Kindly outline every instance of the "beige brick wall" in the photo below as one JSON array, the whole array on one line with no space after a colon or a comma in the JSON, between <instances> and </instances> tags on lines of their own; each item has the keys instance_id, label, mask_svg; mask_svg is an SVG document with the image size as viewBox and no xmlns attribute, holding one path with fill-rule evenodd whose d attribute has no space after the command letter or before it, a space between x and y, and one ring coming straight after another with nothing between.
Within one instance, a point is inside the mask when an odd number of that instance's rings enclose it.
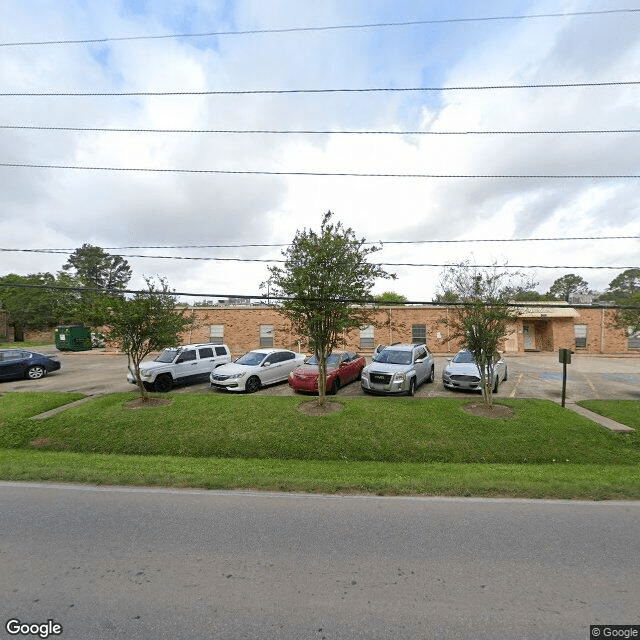
<instances>
[{"instance_id":1,"label":"beige brick wall","mask_svg":"<svg viewBox=\"0 0 640 640\"><path fill-rule=\"evenodd\" d=\"M225 342L236 355L260 346L259 333L261 324L274 325L274 347L298 349L299 345L302 351L307 352L307 345L291 329L289 322L274 307L260 306L232 306L226 307L202 307L193 309L197 319L197 326L183 335L183 342L208 342L210 334L210 325L223 325ZM629 351L626 332L612 326L613 314L611 310L595 308L591 309L577 309L579 316L575 318L550 318L545 321L532 319L525 321L536 327L536 349L546 351L557 351L560 347L575 350L574 324L587 324L587 348L579 350L590 353L619 354L629 353L640 355L638 350ZM446 319L449 313L447 307L393 307L383 307L374 314L374 345L398 342L410 342L412 338L412 324L426 324L428 346L434 353L456 353L460 347L459 342L449 340L448 327L440 321ZM370 350L360 348L360 332L354 329L346 337L346 348L368 353ZM522 329L523 319L516 322L517 334L515 342L519 351L524 351Z\"/></svg>"}]
</instances>

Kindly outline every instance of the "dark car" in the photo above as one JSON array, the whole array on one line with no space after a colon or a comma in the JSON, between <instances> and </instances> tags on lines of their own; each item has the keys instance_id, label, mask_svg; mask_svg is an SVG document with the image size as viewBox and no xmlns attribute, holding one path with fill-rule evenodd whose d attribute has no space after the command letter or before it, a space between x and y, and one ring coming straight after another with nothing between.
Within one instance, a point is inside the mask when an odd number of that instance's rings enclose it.
<instances>
[{"instance_id":1,"label":"dark car","mask_svg":"<svg viewBox=\"0 0 640 640\"><path fill-rule=\"evenodd\" d=\"M334 352L327 357L327 375L326 388L328 393L335 394L340 387L360 378L361 372L366 363L365 358L354 352ZM290 386L297 391L312 393L318 393L319 366L315 355L305 360L303 365L293 370L289 376L288 381Z\"/></svg>"},{"instance_id":2,"label":"dark car","mask_svg":"<svg viewBox=\"0 0 640 640\"><path fill-rule=\"evenodd\" d=\"M14 379L25 378L31 380L36 380L44 377L47 373L61 369L61 362L55 357L50 357L34 352L16 349L0 349L0 379Z\"/></svg>"}]
</instances>

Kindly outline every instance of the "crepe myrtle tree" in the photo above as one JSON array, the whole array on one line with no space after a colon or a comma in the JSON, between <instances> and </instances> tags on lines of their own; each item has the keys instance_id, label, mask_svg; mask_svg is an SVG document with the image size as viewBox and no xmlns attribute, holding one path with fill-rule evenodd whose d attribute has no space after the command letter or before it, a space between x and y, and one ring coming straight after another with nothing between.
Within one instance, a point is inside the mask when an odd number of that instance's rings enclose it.
<instances>
[{"instance_id":1,"label":"crepe myrtle tree","mask_svg":"<svg viewBox=\"0 0 640 640\"><path fill-rule=\"evenodd\" d=\"M380 249L375 246L365 246L365 239L358 239L351 228L345 228L341 222L333 222L333 213L329 211L323 216L319 233L310 229L298 230L291 244L282 254L284 258L284 266L269 266L270 275L269 280L270 297L281 300L281 310L298 333L306 338L318 361L319 371L318 383L319 405L324 406L326 398L327 358L335 348L345 344L345 335L349 330L374 323L373 316L376 308L365 304L371 300L371 290L377 278L395 278L395 275L368 261L368 256Z\"/></svg>"},{"instance_id":2,"label":"crepe myrtle tree","mask_svg":"<svg viewBox=\"0 0 640 640\"><path fill-rule=\"evenodd\" d=\"M521 272L507 272L504 267L496 264L488 268L477 267L465 261L442 272L440 284L441 290L453 294L448 297L455 299L446 319L440 321L450 327L446 340L459 339L465 349L471 352L478 366L484 403L488 408L492 408L493 383L495 371L495 358L500 342L510 333L509 326L513 324L520 313L510 303L519 292L533 289L537 284Z\"/></svg>"},{"instance_id":3,"label":"crepe myrtle tree","mask_svg":"<svg viewBox=\"0 0 640 640\"><path fill-rule=\"evenodd\" d=\"M120 347L127 355L129 368L134 374L143 402L148 401L148 394L140 376L140 364L144 358L152 352L180 344L180 334L193 324L194 318L186 316L187 307L180 310L176 308L176 298L171 292L167 283L163 278L159 278L159 285L154 284L151 278L145 278L147 290L139 291L131 298L116 296L104 301L107 328L106 339L120 342Z\"/></svg>"}]
</instances>

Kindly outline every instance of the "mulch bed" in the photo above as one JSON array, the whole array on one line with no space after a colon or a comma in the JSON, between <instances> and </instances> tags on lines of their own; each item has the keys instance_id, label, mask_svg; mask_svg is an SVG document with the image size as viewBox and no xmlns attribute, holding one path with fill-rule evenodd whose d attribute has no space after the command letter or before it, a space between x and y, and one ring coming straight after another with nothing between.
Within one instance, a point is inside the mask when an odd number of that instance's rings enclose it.
<instances>
[{"instance_id":1,"label":"mulch bed","mask_svg":"<svg viewBox=\"0 0 640 640\"><path fill-rule=\"evenodd\" d=\"M490 408L486 407L483 403L469 403L463 406L464 410L474 415L482 417L493 418L511 418L514 414L513 408L503 405L495 404Z\"/></svg>"},{"instance_id":2,"label":"mulch bed","mask_svg":"<svg viewBox=\"0 0 640 640\"><path fill-rule=\"evenodd\" d=\"M319 405L317 400L301 403L297 408L299 411L309 416L323 416L338 412L343 409L343 405L336 402L326 402L324 406Z\"/></svg>"},{"instance_id":3,"label":"mulch bed","mask_svg":"<svg viewBox=\"0 0 640 640\"><path fill-rule=\"evenodd\" d=\"M125 407L132 409L145 408L150 408L167 405L171 404L171 400L166 398L149 397L145 401L142 397L138 397L125 403Z\"/></svg>"}]
</instances>

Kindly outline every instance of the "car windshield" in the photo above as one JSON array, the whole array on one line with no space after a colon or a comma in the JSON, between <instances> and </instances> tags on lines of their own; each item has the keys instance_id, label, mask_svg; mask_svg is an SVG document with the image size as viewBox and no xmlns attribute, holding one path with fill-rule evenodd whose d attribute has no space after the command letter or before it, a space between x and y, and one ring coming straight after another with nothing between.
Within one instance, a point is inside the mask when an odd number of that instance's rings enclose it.
<instances>
[{"instance_id":1,"label":"car windshield","mask_svg":"<svg viewBox=\"0 0 640 640\"><path fill-rule=\"evenodd\" d=\"M461 351L453 358L452 362L457 363L474 363L474 359L472 353L467 351Z\"/></svg>"},{"instance_id":2,"label":"car windshield","mask_svg":"<svg viewBox=\"0 0 640 640\"><path fill-rule=\"evenodd\" d=\"M340 354L332 354L327 357L327 366L338 366L340 362ZM315 355L308 358L305 362L305 364L318 366L318 361Z\"/></svg>"},{"instance_id":3,"label":"car windshield","mask_svg":"<svg viewBox=\"0 0 640 640\"><path fill-rule=\"evenodd\" d=\"M173 362L174 359L178 350L177 348L168 348L163 350L154 360L158 362L169 363Z\"/></svg>"},{"instance_id":4,"label":"car windshield","mask_svg":"<svg viewBox=\"0 0 640 640\"><path fill-rule=\"evenodd\" d=\"M245 354L236 360L236 364L251 366L256 366L261 364L267 354L260 352L253 351Z\"/></svg>"},{"instance_id":5,"label":"car windshield","mask_svg":"<svg viewBox=\"0 0 640 640\"><path fill-rule=\"evenodd\" d=\"M411 364L412 360L412 351L385 349L378 354L374 359L374 362L394 364Z\"/></svg>"}]
</instances>

